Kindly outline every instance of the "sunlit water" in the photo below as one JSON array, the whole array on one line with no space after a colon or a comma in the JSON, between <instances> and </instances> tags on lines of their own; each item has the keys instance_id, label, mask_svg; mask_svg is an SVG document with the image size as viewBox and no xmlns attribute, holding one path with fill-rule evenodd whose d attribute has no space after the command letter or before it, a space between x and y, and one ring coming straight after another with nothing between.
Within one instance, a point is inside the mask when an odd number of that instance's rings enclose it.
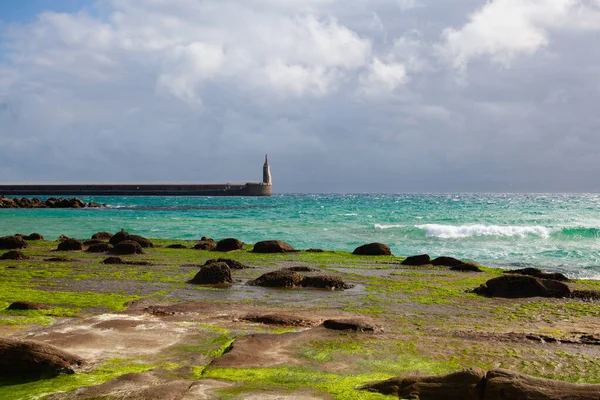
<instances>
[{"instance_id":1,"label":"sunlit water","mask_svg":"<svg viewBox=\"0 0 600 400\"><path fill-rule=\"evenodd\" d=\"M114 232L124 228L128 231L154 238L198 239L203 236L216 238L235 237L249 243L269 239L282 239L300 249L312 247L352 251L358 245L375 241L388 244L396 255L404 256L425 253L432 256L447 255L473 260L484 264L509 268L528 265L563 271L573 277L600 278L600 194L420 194L402 194L398 195L366 194L341 195L333 194L298 195L259 197L84 197L84 201L96 201L111 205L103 209L0 209L0 235L37 232L54 239L61 234L84 238L103 230Z\"/></svg>"}]
</instances>

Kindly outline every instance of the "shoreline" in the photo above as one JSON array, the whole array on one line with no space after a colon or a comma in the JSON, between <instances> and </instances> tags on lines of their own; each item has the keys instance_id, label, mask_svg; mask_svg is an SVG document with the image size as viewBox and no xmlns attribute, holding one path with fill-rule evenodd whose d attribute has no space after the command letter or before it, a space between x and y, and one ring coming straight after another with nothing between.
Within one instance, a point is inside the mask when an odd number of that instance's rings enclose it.
<instances>
[{"instance_id":1,"label":"shoreline","mask_svg":"<svg viewBox=\"0 0 600 400\"><path fill-rule=\"evenodd\" d=\"M150 239L155 247L143 247L143 254L120 256L127 264L104 264L110 254L79 251L56 251L59 241L30 241L22 251L29 259L0 261L0 337L37 340L75 354L86 361L86 366L73 375L0 387L1 398L20 399L26 394L79 390L51 398L79 398L92 393L109 398L121 390L150 390L180 382L205 385L208 392L233 398L275 395L309 399L346 398L384 399L393 397L356 390L361 385L415 372L424 375L437 375L475 367L488 370L500 367L528 375L579 383L600 383L600 367L595 360L600 349L591 338L600 338L600 302L588 299L531 297L514 299L481 296L469 292L491 279L507 275L498 269L481 267L483 273L454 271L445 266L403 266L404 257L355 255L342 251L266 253L252 253L252 244L229 252L190 249L199 241ZM333 276L353 287L343 290L328 290L299 286L288 289L248 285L265 274L288 268L301 268L300 277ZM231 259L250 268L231 270L232 284L223 286L188 284L209 259ZM324 320L352 320L369 329L365 332L336 331L323 327ZM5 308L13 301L30 301L46 304L50 309L33 311L10 311ZM577 280L567 283L574 290L592 291L600 289L598 282ZM133 372L143 382L133 389L117 377ZM176 245L188 248L167 248Z\"/></svg>"}]
</instances>

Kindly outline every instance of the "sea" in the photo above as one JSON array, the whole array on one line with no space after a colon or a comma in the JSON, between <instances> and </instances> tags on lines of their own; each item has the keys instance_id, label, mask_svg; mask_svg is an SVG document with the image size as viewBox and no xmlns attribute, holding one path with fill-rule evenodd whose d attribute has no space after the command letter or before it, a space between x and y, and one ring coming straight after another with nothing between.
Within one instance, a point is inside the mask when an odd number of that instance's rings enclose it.
<instances>
[{"instance_id":1,"label":"sea","mask_svg":"<svg viewBox=\"0 0 600 400\"><path fill-rule=\"evenodd\" d=\"M445 255L473 261L485 265L509 269L531 266L547 270L560 271L573 278L600 279L600 194L278 194L268 197L81 197L85 202L96 201L108 206L98 209L0 209L0 235L40 233L48 239L55 239L62 234L72 237L88 238L97 231L117 232L121 229L152 238L190 239L199 240L203 235L217 239L234 237L248 243L271 239L285 240L298 249L316 248L350 251L362 244L376 242L388 244L396 256L407 256L426 253L433 257Z\"/></svg>"}]
</instances>

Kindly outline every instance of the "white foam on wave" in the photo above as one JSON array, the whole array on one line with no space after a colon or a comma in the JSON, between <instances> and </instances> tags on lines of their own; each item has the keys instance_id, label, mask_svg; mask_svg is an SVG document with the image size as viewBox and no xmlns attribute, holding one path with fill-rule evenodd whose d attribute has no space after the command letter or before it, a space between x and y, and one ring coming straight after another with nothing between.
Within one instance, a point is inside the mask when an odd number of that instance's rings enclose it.
<instances>
[{"instance_id":1,"label":"white foam on wave","mask_svg":"<svg viewBox=\"0 0 600 400\"><path fill-rule=\"evenodd\" d=\"M387 229L398 228L402 228L406 226L407 225L399 225L393 224L389 225L381 224L376 224L373 226L377 229Z\"/></svg>"},{"instance_id":2,"label":"white foam on wave","mask_svg":"<svg viewBox=\"0 0 600 400\"><path fill-rule=\"evenodd\" d=\"M489 225L464 225L458 226L434 224L415 225L415 227L425 231L427 237L448 238L462 238L476 236L499 236L512 237L516 236L523 237L530 235L538 236L544 238L549 238L552 229L541 226L511 226Z\"/></svg>"}]
</instances>

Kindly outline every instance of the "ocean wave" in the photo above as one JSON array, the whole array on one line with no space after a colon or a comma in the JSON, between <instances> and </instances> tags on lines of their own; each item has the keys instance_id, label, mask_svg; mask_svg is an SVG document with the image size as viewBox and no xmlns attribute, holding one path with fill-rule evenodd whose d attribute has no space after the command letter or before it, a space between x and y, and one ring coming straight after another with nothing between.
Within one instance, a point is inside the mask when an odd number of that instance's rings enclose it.
<instances>
[{"instance_id":1,"label":"ocean wave","mask_svg":"<svg viewBox=\"0 0 600 400\"><path fill-rule=\"evenodd\" d=\"M393 224L389 225L381 224L374 224L374 226L376 229L380 229L385 230L385 229L402 228L406 226L407 225L401 225Z\"/></svg>"},{"instance_id":2,"label":"ocean wave","mask_svg":"<svg viewBox=\"0 0 600 400\"><path fill-rule=\"evenodd\" d=\"M512 237L517 236L522 237L531 236L537 236L545 239L550 237L552 230L549 228L541 226L512 226L490 225L462 225L458 226L434 224L415 225L415 227L425 231L427 237L446 238L463 238L477 236L497 236Z\"/></svg>"},{"instance_id":3,"label":"ocean wave","mask_svg":"<svg viewBox=\"0 0 600 400\"><path fill-rule=\"evenodd\" d=\"M600 238L600 229L592 227L583 227L566 227L560 230L560 234L568 237L577 238L581 237L582 238Z\"/></svg>"}]
</instances>

